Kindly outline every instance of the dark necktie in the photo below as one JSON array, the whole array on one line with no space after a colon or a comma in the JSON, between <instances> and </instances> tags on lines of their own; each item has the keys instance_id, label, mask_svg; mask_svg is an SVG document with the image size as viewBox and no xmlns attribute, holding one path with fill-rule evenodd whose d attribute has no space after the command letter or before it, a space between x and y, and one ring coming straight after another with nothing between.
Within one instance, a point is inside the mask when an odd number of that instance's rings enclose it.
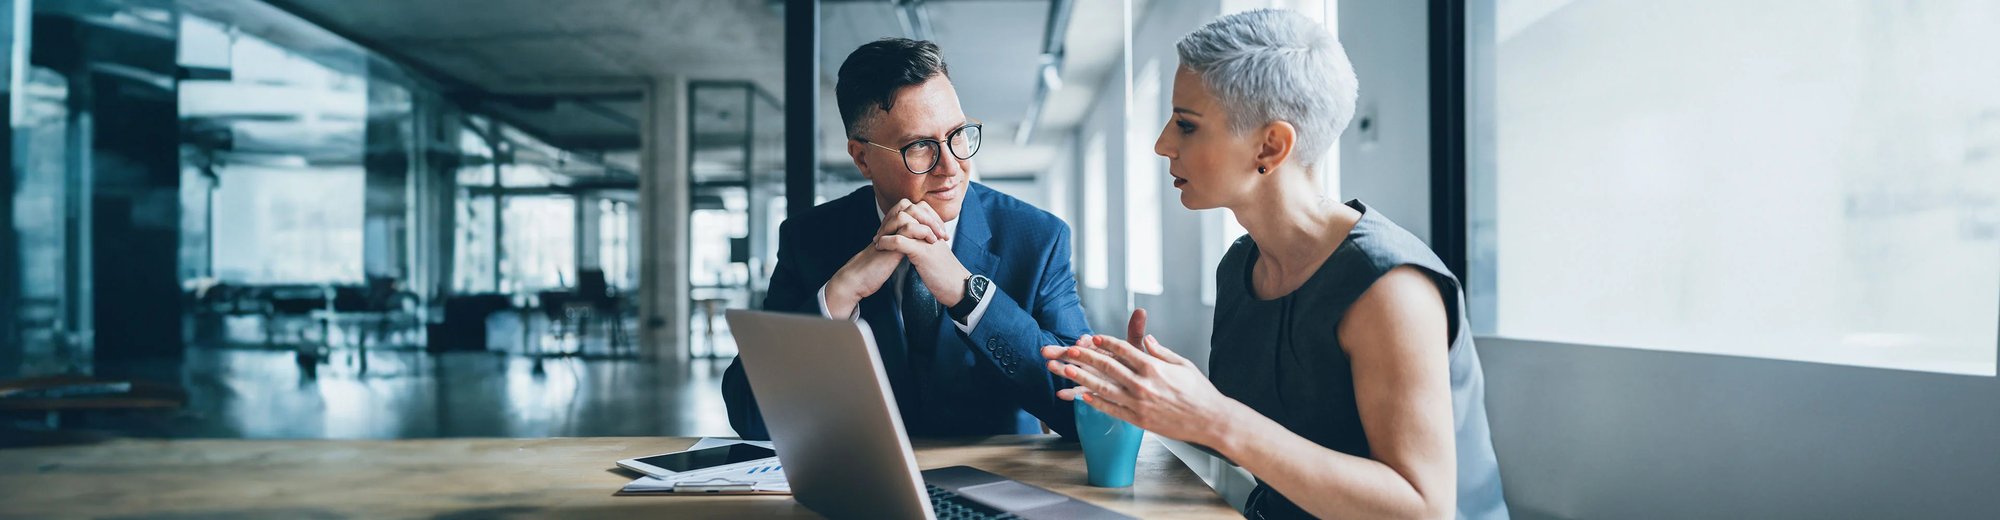
<instances>
[{"instance_id":1,"label":"dark necktie","mask_svg":"<svg viewBox=\"0 0 2000 520\"><path fill-rule=\"evenodd\" d=\"M904 323L905 343L908 348L908 365L912 371L910 380L913 384L909 393L916 405L905 409L926 410L927 390L938 375L935 365L941 310L938 303L921 279L913 265L905 264L907 268L900 291L900 306ZM908 425L921 430L927 430L926 424Z\"/></svg>"},{"instance_id":2,"label":"dark necktie","mask_svg":"<svg viewBox=\"0 0 2000 520\"><path fill-rule=\"evenodd\" d=\"M908 266L901 289L901 306L905 330L906 343L910 348L912 366L920 371L929 369L929 361L934 354L936 338L940 328L941 308L913 266Z\"/></svg>"}]
</instances>

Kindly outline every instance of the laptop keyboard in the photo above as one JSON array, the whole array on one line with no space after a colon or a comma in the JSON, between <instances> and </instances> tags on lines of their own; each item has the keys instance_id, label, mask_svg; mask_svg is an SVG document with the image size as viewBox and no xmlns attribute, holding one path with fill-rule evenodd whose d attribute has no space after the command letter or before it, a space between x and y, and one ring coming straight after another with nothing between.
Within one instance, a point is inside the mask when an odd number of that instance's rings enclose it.
<instances>
[{"instance_id":1,"label":"laptop keyboard","mask_svg":"<svg viewBox=\"0 0 2000 520\"><path fill-rule=\"evenodd\" d=\"M934 485L926 485L932 507L938 520L1009 520L1020 518L1012 513L1006 513L970 500L956 493Z\"/></svg>"}]
</instances>

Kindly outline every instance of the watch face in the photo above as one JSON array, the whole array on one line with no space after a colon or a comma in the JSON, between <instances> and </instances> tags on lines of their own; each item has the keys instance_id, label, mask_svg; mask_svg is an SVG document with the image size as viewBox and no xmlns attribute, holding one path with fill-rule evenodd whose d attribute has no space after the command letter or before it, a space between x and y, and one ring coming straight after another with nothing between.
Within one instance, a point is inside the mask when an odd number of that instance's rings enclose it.
<instances>
[{"instance_id":1,"label":"watch face","mask_svg":"<svg viewBox=\"0 0 2000 520\"><path fill-rule=\"evenodd\" d=\"M989 289L990 279L980 275L975 275L965 280L966 293L964 298L957 304L948 309L955 319L961 320L983 301Z\"/></svg>"}]
</instances>

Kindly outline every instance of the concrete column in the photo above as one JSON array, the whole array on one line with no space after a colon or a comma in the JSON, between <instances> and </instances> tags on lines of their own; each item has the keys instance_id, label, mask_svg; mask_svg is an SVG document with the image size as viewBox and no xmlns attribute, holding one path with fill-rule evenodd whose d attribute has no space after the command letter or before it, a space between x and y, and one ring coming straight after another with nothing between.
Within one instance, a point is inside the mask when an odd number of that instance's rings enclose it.
<instances>
[{"instance_id":1,"label":"concrete column","mask_svg":"<svg viewBox=\"0 0 2000 520\"><path fill-rule=\"evenodd\" d=\"M418 121L421 129L416 132L425 144L420 155L421 173L416 177L419 187L416 192L420 201L416 229L419 234L417 249L420 253L421 267L411 286L427 303L452 293L456 254L455 233L456 228L457 178L462 152L458 138L462 130L462 115L436 97L418 104Z\"/></svg>"},{"instance_id":2,"label":"concrete column","mask_svg":"<svg viewBox=\"0 0 2000 520\"><path fill-rule=\"evenodd\" d=\"M602 261L599 257L601 246L601 236L600 223L602 212L599 206L600 197L580 194L575 197L575 221L574 242L575 246L574 257L578 269L602 268Z\"/></svg>"},{"instance_id":3,"label":"concrete column","mask_svg":"<svg viewBox=\"0 0 2000 520\"><path fill-rule=\"evenodd\" d=\"M642 351L653 359L681 359L685 357L688 303L688 221L689 211L686 136L688 114L686 79L680 76L661 76L654 79L648 88L642 132L642 162L639 194L641 215L639 245L641 249L639 300L642 325L640 332Z\"/></svg>"},{"instance_id":4,"label":"concrete column","mask_svg":"<svg viewBox=\"0 0 2000 520\"><path fill-rule=\"evenodd\" d=\"M16 168L16 147L14 143L14 126L23 123L11 113L21 110L20 104L13 99L26 77L26 61L25 45L17 45L16 41L26 41L26 31L32 18L27 0L0 0L0 77L6 81L0 85L0 98L5 100L11 123L5 128L0 128L0 158L9 161L8 167L0 170L0 378L10 378L20 375L25 343L19 328L19 310L21 294L21 240L15 226Z\"/></svg>"}]
</instances>

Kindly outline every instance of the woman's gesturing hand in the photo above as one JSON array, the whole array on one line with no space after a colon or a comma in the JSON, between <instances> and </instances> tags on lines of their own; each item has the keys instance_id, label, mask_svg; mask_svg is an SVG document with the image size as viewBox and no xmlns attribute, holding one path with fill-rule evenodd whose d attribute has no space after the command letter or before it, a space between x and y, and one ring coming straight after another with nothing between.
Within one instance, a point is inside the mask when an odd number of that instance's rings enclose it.
<instances>
[{"instance_id":1,"label":"woman's gesturing hand","mask_svg":"<svg viewBox=\"0 0 2000 520\"><path fill-rule=\"evenodd\" d=\"M1240 404L1221 394L1193 363L1163 346L1153 336L1144 334L1145 310L1134 311L1129 331L1135 337L1130 341L1099 335L1085 336L1072 346L1045 346L1042 351L1051 372L1082 385L1057 392L1065 400L1081 399L1096 408L1151 432L1184 441L1207 444L1227 426L1226 415Z\"/></svg>"}]
</instances>

